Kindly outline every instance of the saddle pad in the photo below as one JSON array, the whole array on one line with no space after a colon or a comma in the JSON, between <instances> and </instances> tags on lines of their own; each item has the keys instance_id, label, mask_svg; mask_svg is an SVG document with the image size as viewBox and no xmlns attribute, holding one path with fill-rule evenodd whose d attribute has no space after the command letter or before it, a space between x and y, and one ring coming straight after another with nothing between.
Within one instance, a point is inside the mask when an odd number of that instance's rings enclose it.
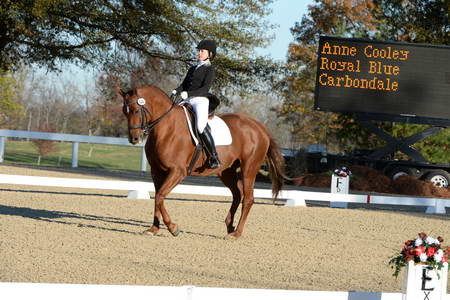
<instances>
[{"instance_id":1,"label":"saddle pad","mask_svg":"<svg viewBox=\"0 0 450 300\"><path fill-rule=\"evenodd\" d=\"M208 123L211 129L211 133L214 140L216 146L226 145L230 145L232 142L232 137L229 129L225 122L218 116L214 116L213 118L208 120ZM182 106L185 112L187 122L190 133L196 145L199 143L197 139L193 133L192 125L188 115L187 109L183 106Z\"/></svg>"}]
</instances>

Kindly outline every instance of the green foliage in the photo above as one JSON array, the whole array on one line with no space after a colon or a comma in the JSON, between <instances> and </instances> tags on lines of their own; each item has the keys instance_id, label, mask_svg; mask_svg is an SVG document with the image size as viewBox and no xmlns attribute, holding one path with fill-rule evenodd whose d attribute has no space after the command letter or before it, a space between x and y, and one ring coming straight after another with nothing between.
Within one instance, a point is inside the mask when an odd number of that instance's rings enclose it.
<instances>
[{"instance_id":1,"label":"green foliage","mask_svg":"<svg viewBox=\"0 0 450 300\"><path fill-rule=\"evenodd\" d=\"M9 73L3 72L0 71L0 125L5 126L12 117L19 115L23 108L21 104L17 102L18 97L17 96L18 91L21 89L21 83Z\"/></svg>"},{"instance_id":2,"label":"green foliage","mask_svg":"<svg viewBox=\"0 0 450 300\"><path fill-rule=\"evenodd\" d=\"M450 132L449 128L441 131L414 145L414 146L425 158L431 162L438 163L450 163L450 156L448 155L450 148ZM426 125L408 124L396 124L393 126L392 133L393 135L399 138L403 138L412 135L425 129L430 127Z\"/></svg>"},{"instance_id":3,"label":"green foliage","mask_svg":"<svg viewBox=\"0 0 450 300\"><path fill-rule=\"evenodd\" d=\"M379 31L382 36L381 38L399 41L418 43L425 43L446 45L450 45L450 0L445 0L376 0L374 1L378 8L374 16L380 21Z\"/></svg>"}]
</instances>

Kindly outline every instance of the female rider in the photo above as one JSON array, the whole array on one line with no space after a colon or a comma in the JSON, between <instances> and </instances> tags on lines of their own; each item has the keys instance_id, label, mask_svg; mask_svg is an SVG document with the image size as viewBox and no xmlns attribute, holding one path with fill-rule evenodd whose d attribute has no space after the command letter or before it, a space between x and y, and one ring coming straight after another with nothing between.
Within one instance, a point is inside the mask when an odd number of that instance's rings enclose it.
<instances>
[{"instance_id":1,"label":"female rider","mask_svg":"<svg viewBox=\"0 0 450 300\"><path fill-rule=\"evenodd\" d=\"M172 95L180 94L181 98L190 104L191 104L196 115L196 123L199 134L207 149L209 156L210 169L220 168L220 163L214 141L207 126L209 106L208 92L215 78L215 70L211 63L216 54L216 43L212 40L203 40L197 45L199 62L198 64L189 68L185 78L179 87L172 91Z\"/></svg>"}]
</instances>

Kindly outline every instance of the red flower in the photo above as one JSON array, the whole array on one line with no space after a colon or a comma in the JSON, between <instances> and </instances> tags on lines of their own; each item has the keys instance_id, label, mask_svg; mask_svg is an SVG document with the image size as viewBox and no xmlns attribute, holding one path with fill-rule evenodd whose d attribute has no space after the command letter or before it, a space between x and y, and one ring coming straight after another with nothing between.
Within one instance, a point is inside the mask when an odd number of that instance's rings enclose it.
<instances>
[{"instance_id":1,"label":"red flower","mask_svg":"<svg viewBox=\"0 0 450 300\"><path fill-rule=\"evenodd\" d=\"M414 253L416 256L420 256L421 254L425 252L426 248L425 250L425 247L421 246L419 246L414 249L415 250Z\"/></svg>"},{"instance_id":2,"label":"red flower","mask_svg":"<svg viewBox=\"0 0 450 300\"><path fill-rule=\"evenodd\" d=\"M415 240L407 240L409 241L405 242L405 247L409 247L409 246L413 245L414 241Z\"/></svg>"},{"instance_id":3,"label":"red flower","mask_svg":"<svg viewBox=\"0 0 450 300\"><path fill-rule=\"evenodd\" d=\"M436 248L432 247L428 247L426 251L427 256L429 256L429 257L434 255L436 252Z\"/></svg>"}]
</instances>

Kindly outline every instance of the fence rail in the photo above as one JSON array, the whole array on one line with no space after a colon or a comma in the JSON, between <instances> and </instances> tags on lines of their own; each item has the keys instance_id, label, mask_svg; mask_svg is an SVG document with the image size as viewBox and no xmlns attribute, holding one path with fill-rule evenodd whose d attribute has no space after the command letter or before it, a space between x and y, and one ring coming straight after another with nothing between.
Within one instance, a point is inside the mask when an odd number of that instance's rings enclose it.
<instances>
[{"instance_id":1,"label":"fence rail","mask_svg":"<svg viewBox=\"0 0 450 300\"><path fill-rule=\"evenodd\" d=\"M306 201L321 201L333 203L353 203L374 204L395 205L418 206L427 207L425 212L432 214L446 214L446 207L450 207L450 200L441 198L422 198L376 195L354 194L349 194L318 192L313 192L297 190L282 190L278 198L286 200L285 206L306 206ZM110 190L121 190L128 191L128 198L140 198L149 199L149 192L155 192L154 186L152 182L132 181L119 181L91 179L83 179L31 176L0 174L0 184L25 185L54 187L87 188L92 188ZM185 185L178 185L170 192L176 194L206 195L215 196L231 196L229 189L224 187ZM268 189L254 189L254 198L261 198L272 199L272 192Z\"/></svg>"},{"instance_id":2,"label":"fence rail","mask_svg":"<svg viewBox=\"0 0 450 300\"><path fill-rule=\"evenodd\" d=\"M147 161L144 148L145 143L134 145L130 144L127 138L121 138L98 136L91 136L71 134L67 134L43 132L8 130L0 129L0 163L2 163L4 159L4 151L6 142L8 137L13 138L36 139L70 142L72 143L72 167L74 168L78 167L78 155L79 143L103 144L124 146L137 147L142 147L141 156L141 171L146 171L147 167Z\"/></svg>"}]
</instances>

